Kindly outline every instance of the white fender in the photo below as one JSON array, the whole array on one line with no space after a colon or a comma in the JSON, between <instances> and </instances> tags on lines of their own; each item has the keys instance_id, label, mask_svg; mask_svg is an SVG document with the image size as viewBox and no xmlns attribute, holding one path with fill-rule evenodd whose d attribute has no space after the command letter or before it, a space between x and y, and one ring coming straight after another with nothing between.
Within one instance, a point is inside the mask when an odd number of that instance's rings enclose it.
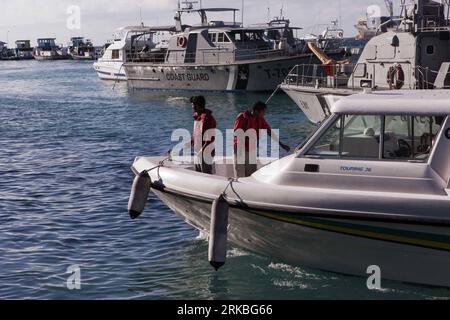
<instances>
[{"instance_id":1,"label":"white fender","mask_svg":"<svg viewBox=\"0 0 450 320\"><path fill-rule=\"evenodd\" d=\"M128 206L128 211L132 219L138 218L143 212L145 208L146 203L147 203L151 185L151 179L148 173L145 171L135 177L132 188Z\"/></svg>"},{"instance_id":2,"label":"white fender","mask_svg":"<svg viewBox=\"0 0 450 320\"><path fill-rule=\"evenodd\" d=\"M222 195L213 202L211 216L210 236L209 241L209 251L208 256L210 264L214 267L216 271L225 264L226 260L227 247L228 225L229 209L229 205L223 195Z\"/></svg>"}]
</instances>

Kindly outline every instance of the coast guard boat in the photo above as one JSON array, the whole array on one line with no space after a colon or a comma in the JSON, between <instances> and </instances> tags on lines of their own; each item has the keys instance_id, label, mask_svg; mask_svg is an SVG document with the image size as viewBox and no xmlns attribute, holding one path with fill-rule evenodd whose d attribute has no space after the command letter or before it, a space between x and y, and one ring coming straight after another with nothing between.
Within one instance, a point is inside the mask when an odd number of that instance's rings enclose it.
<instances>
[{"instance_id":1,"label":"coast guard boat","mask_svg":"<svg viewBox=\"0 0 450 320\"><path fill-rule=\"evenodd\" d=\"M236 21L236 13L239 9L225 8L207 8L193 9L193 3L187 2L187 8L178 8L175 15L176 33L169 39L167 52L163 56L159 54L152 56L138 57L124 64L125 71L129 86L134 89L159 89L211 91L273 91L283 80L295 64L308 63L319 63L318 59L310 52L304 42L298 42L293 36L293 28L285 24L289 21L283 21L283 25L275 24L256 27L243 27L242 23ZM207 14L224 12L233 13L233 22L208 20ZM181 24L183 14L198 14L201 19L201 24L190 26Z\"/></svg>"},{"instance_id":2,"label":"coast guard boat","mask_svg":"<svg viewBox=\"0 0 450 320\"><path fill-rule=\"evenodd\" d=\"M298 65L292 69L281 86L282 90L289 95L311 121L315 123L322 122L330 113L331 106L342 97L361 92L367 88L375 90L409 89L445 89L450 88L450 30L449 3L426 0L402 0L402 11L399 19L393 18L382 23L376 30L376 34L366 45L357 63L340 63L323 54L319 53L323 66L307 64Z\"/></svg>"},{"instance_id":3,"label":"coast guard boat","mask_svg":"<svg viewBox=\"0 0 450 320\"><path fill-rule=\"evenodd\" d=\"M227 221L221 226L229 241L238 246L288 263L346 274L367 277L368 266L380 266L382 278L417 284L450 287L450 90L437 90L395 91L359 94L344 98L332 106L330 116L309 139L300 145L293 154L281 159L260 159L259 169L252 177L230 180L233 175L232 159L216 157L215 162L215 175L196 173L192 158L137 157L131 170L139 177L148 176L149 187L159 199L189 224L203 233L210 234L213 229L211 220L213 203L221 194L229 205ZM147 201L148 191L142 183L137 190L145 196L140 198Z\"/></svg>"}]
</instances>

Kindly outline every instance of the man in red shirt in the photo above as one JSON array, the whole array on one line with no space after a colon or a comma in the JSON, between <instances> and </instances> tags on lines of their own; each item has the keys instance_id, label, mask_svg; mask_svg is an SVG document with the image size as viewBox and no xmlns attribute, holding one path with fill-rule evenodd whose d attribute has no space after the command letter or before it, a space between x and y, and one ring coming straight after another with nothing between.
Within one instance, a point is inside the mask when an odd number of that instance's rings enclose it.
<instances>
[{"instance_id":1,"label":"man in red shirt","mask_svg":"<svg viewBox=\"0 0 450 320\"><path fill-rule=\"evenodd\" d=\"M215 139L213 130L216 130L216 121L212 115L212 111L206 109L206 99L202 96L195 96L190 99L194 113L194 127L191 145L193 146L196 157L196 171L208 174L213 174L213 159L215 156L214 143Z\"/></svg>"},{"instance_id":2,"label":"man in red shirt","mask_svg":"<svg viewBox=\"0 0 450 320\"><path fill-rule=\"evenodd\" d=\"M257 171L257 155L258 143L260 136L260 130L267 130L268 135L275 141L279 142L281 147L288 152L290 151L290 147L284 144L273 134L271 129L264 117L268 106L260 100L254 104L251 111L244 112L239 114L235 122L234 127L235 134L234 141L234 169L236 178L244 177L248 177Z\"/></svg>"}]
</instances>

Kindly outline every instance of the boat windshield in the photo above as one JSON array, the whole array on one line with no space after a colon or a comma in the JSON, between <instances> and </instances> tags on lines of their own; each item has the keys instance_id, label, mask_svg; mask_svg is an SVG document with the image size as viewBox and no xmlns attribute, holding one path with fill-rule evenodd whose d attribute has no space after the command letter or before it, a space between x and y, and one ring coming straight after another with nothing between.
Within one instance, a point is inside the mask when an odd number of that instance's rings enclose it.
<instances>
[{"instance_id":1,"label":"boat windshield","mask_svg":"<svg viewBox=\"0 0 450 320\"><path fill-rule=\"evenodd\" d=\"M426 161L431 153L445 117L433 117L408 115L394 116L364 115L340 115L333 123L307 152L305 156L357 159L412 161Z\"/></svg>"}]
</instances>

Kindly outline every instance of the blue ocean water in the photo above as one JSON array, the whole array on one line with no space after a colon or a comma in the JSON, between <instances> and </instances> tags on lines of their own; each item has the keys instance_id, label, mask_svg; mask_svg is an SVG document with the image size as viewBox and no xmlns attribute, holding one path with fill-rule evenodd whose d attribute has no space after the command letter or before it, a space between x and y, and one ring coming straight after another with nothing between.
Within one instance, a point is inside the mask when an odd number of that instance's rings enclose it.
<instances>
[{"instance_id":1,"label":"blue ocean water","mask_svg":"<svg viewBox=\"0 0 450 320\"><path fill-rule=\"evenodd\" d=\"M130 167L136 155L163 155L171 146L170 136L174 129L192 127L192 113L188 94L178 93L129 91L125 84L115 84L98 80L90 63L69 61L51 62L24 61L20 62L0 62L0 299L336 299L437 299L450 298L450 290L407 285L393 282L382 282L383 290L370 292L366 287L366 279L339 275L286 264L270 257L264 257L231 247L227 265L216 274L207 262L207 244L198 234L153 197L143 217L131 222L126 210L132 177ZM282 128L282 137L293 146L300 143L312 128L295 105L281 93L271 103L268 118L273 126ZM236 114L258 99L267 99L266 94L207 94L208 106L212 109L221 129L230 128ZM67 268L78 264L81 269L81 290L67 290Z\"/></svg>"}]
</instances>

